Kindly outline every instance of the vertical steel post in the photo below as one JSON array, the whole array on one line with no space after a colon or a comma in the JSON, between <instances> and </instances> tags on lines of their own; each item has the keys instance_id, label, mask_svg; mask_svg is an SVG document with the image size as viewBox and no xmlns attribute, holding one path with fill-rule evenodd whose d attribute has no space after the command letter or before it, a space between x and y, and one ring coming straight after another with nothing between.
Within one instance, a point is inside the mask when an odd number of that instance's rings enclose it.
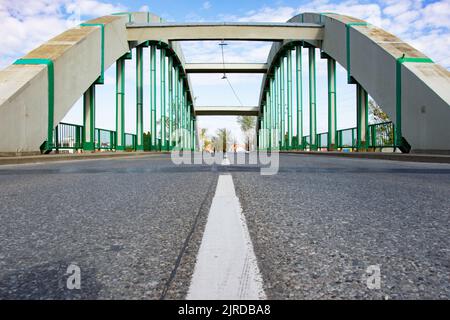
<instances>
[{"instance_id":1,"label":"vertical steel post","mask_svg":"<svg viewBox=\"0 0 450 320\"><path fill-rule=\"evenodd\" d=\"M143 47L139 45L136 49L136 137L137 143L136 148L139 152L144 150L143 139Z\"/></svg>"},{"instance_id":2,"label":"vertical steel post","mask_svg":"<svg viewBox=\"0 0 450 320\"><path fill-rule=\"evenodd\" d=\"M125 134L124 130L125 120L124 122L125 114L125 60L123 57L116 61L116 150L121 151L125 150Z\"/></svg>"},{"instance_id":3,"label":"vertical steel post","mask_svg":"<svg viewBox=\"0 0 450 320\"><path fill-rule=\"evenodd\" d=\"M150 46L150 121L151 143L151 149L155 151L157 143L156 136L156 100L157 96L156 87L156 47L153 43Z\"/></svg>"},{"instance_id":4,"label":"vertical steel post","mask_svg":"<svg viewBox=\"0 0 450 320\"><path fill-rule=\"evenodd\" d=\"M83 149L87 151L95 151L95 84L94 82L83 95L83 124L84 122L83 131Z\"/></svg>"},{"instance_id":5,"label":"vertical steel post","mask_svg":"<svg viewBox=\"0 0 450 320\"><path fill-rule=\"evenodd\" d=\"M280 81L281 87L281 118L282 138L281 136L282 141L281 145L282 149L284 149L286 145L286 138L285 140L286 132L286 104L285 106L286 101L285 86L286 88L285 77L285 67L284 56L282 56L281 59L280 63L281 75L281 83Z\"/></svg>"},{"instance_id":6,"label":"vertical steel post","mask_svg":"<svg viewBox=\"0 0 450 320\"><path fill-rule=\"evenodd\" d=\"M336 111L336 62L333 58L329 57L327 58L328 80L328 140L328 150L331 151L336 149L336 137L337 123L336 116L337 118Z\"/></svg>"},{"instance_id":7,"label":"vertical steel post","mask_svg":"<svg viewBox=\"0 0 450 320\"><path fill-rule=\"evenodd\" d=\"M358 151L367 151L368 121L368 94L366 90L358 83L356 87L357 95L357 147Z\"/></svg>"},{"instance_id":8,"label":"vertical steel post","mask_svg":"<svg viewBox=\"0 0 450 320\"><path fill-rule=\"evenodd\" d=\"M290 149L292 148L292 138L293 126L292 107L293 103L292 88L292 53L290 49L288 49L287 54L287 105L288 135L288 141L287 148Z\"/></svg>"},{"instance_id":9,"label":"vertical steel post","mask_svg":"<svg viewBox=\"0 0 450 320\"><path fill-rule=\"evenodd\" d=\"M166 51L164 48L160 48L160 115L161 137L161 151L166 150Z\"/></svg>"},{"instance_id":10,"label":"vertical steel post","mask_svg":"<svg viewBox=\"0 0 450 320\"><path fill-rule=\"evenodd\" d=\"M309 83L310 121L310 150L317 150L317 129L316 108L316 59L315 55L316 55L314 47L309 47Z\"/></svg>"},{"instance_id":11,"label":"vertical steel post","mask_svg":"<svg viewBox=\"0 0 450 320\"><path fill-rule=\"evenodd\" d=\"M297 44L296 49L296 92L297 106L296 104L297 110L297 147L303 150L304 149L303 140L303 117L302 113L303 107L302 81L302 46Z\"/></svg>"},{"instance_id":12,"label":"vertical steel post","mask_svg":"<svg viewBox=\"0 0 450 320\"><path fill-rule=\"evenodd\" d=\"M173 60L172 56L168 56L168 92L169 90L168 97L168 118L169 124L168 128L169 146L168 146L167 150L170 150L173 144L172 143L173 116Z\"/></svg>"}]
</instances>

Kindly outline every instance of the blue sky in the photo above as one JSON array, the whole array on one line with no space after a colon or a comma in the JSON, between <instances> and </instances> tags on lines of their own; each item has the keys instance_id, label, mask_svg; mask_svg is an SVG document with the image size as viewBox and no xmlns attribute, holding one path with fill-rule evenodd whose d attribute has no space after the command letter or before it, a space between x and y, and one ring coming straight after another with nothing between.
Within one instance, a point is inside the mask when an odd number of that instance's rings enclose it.
<instances>
[{"instance_id":1,"label":"blue sky","mask_svg":"<svg viewBox=\"0 0 450 320\"><path fill-rule=\"evenodd\" d=\"M294 15L305 11L342 13L364 19L393 33L414 46L450 70L450 0L425 1L417 0L385 0L375 1L355 0L335 1L321 0L299 1L256 1L252 0L204 1L200 0L182 1L164 1L54 0L0 0L0 38L2 42L0 49L0 69L5 67L35 47L66 29L76 7L81 14L81 21L119 11L150 11L170 21L276 21L283 22ZM235 105L239 104L226 83L221 79L221 75L196 75L191 78L198 105ZM103 86L97 86L97 127L114 129L115 122L114 89L114 66L106 73L107 83ZM338 66L338 128L355 126L354 87L345 83L345 71ZM227 62L264 62L270 47L268 43L253 43L229 42L224 56ZM261 80L261 75L228 75L244 105L257 105ZM221 61L220 48L217 42L189 42L182 45L187 62ZM318 59L318 131L326 131L326 70L325 61ZM135 129L134 61L128 63L127 73L126 130L132 133ZM243 139L234 117L200 117L199 126L208 128L210 133L214 133L217 128L224 127L231 129L238 140ZM81 103L78 102L63 121L75 123L82 123ZM308 111L304 111L305 122L304 135L308 134ZM145 118L144 129L149 129L147 109L144 114ZM306 94L304 104L307 105Z\"/></svg>"}]
</instances>

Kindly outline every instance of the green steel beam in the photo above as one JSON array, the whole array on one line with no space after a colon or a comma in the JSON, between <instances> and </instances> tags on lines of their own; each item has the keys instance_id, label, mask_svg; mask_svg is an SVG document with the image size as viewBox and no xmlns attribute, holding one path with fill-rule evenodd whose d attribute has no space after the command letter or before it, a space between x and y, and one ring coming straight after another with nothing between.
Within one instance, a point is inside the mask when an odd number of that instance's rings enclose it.
<instances>
[{"instance_id":1,"label":"green steel beam","mask_svg":"<svg viewBox=\"0 0 450 320\"><path fill-rule=\"evenodd\" d=\"M314 47L308 47L309 55L309 98L310 116L309 114L310 120L310 150L317 150L317 143L316 139L317 131L316 106L316 55Z\"/></svg>"},{"instance_id":2,"label":"green steel beam","mask_svg":"<svg viewBox=\"0 0 450 320\"><path fill-rule=\"evenodd\" d=\"M297 115L297 147L303 150L304 148L302 141L303 131L303 119L302 112L303 108L302 77L302 46L297 44L296 49L296 83Z\"/></svg>"},{"instance_id":3,"label":"green steel beam","mask_svg":"<svg viewBox=\"0 0 450 320\"><path fill-rule=\"evenodd\" d=\"M168 107L168 118L169 124L168 128L169 146L166 150L170 150L173 144L172 143L173 116L173 84L173 58L172 56L168 56Z\"/></svg>"},{"instance_id":4,"label":"green steel beam","mask_svg":"<svg viewBox=\"0 0 450 320\"><path fill-rule=\"evenodd\" d=\"M136 144L136 148L139 152L144 150L143 139L143 47L139 45L136 49L136 137L137 141Z\"/></svg>"},{"instance_id":5,"label":"green steel beam","mask_svg":"<svg viewBox=\"0 0 450 320\"><path fill-rule=\"evenodd\" d=\"M116 150L121 151L125 150L125 134L124 130L125 120L124 122L125 114L125 58L123 57L116 61L116 137Z\"/></svg>"},{"instance_id":6,"label":"green steel beam","mask_svg":"<svg viewBox=\"0 0 450 320\"><path fill-rule=\"evenodd\" d=\"M358 82L356 87L357 97L357 147L358 151L366 151L368 147L368 95L366 91Z\"/></svg>"},{"instance_id":7,"label":"green steel beam","mask_svg":"<svg viewBox=\"0 0 450 320\"><path fill-rule=\"evenodd\" d=\"M156 131L157 123L156 118L157 120L156 113L156 104L157 99L156 84L156 45L152 44L150 46L150 121L151 143L151 149L155 151L157 146Z\"/></svg>"},{"instance_id":8,"label":"green steel beam","mask_svg":"<svg viewBox=\"0 0 450 320\"><path fill-rule=\"evenodd\" d=\"M288 143L287 148L290 149L292 148L293 119L292 112L293 99L292 90L293 83L292 82L292 53L290 49L288 49L287 54L287 109L287 117L288 123L287 127L288 133Z\"/></svg>"},{"instance_id":9,"label":"green steel beam","mask_svg":"<svg viewBox=\"0 0 450 320\"><path fill-rule=\"evenodd\" d=\"M281 56L280 65L281 75L281 79L280 83L281 85L281 130L282 134L281 139L281 147L283 150L286 146L285 140L286 130L286 94L285 90L286 86L285 80L285 69L284 56Z\"/></svg>"},{"instance_id":10,"label":"green steel beam","mask_svg":"<svg viewBox=\"0 0 450 320\"><path fill-rule=\"evenodd\" d=\"M84 124L83 129L83 149L87 151L95 151L95 84L94 82L83 95L83 120Z\"/></svg>"},{"instance_id":11,"label":"green steel beam","mask_svg":"<svg viewBox=\"0 0 450 320\"><path fill-rule=\"evenodd\" d=\"M160 48L160 110L161 144L161 150L166 150L166 51L164 48Z\"/></svg>"},{"instance_id":12,"label":"green steel beam","mask_svg":"<svg viewBox=\"0 0 450 320\"><path fill-rule=\"evenodd\" d=\"M337 126L336 103L336 61L330 57L327 58L328 80L328 141L327 143L329 151L335 150L336 146L336 134Z\"/></svg>"}]
</instances>

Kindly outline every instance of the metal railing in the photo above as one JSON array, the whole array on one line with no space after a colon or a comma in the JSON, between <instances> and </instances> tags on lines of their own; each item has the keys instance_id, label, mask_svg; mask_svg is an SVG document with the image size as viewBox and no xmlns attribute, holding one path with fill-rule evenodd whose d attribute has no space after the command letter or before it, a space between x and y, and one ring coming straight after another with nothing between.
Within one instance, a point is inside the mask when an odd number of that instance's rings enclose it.
<instances>
[{"instance_id":1,"label":"metal railing","mask_svg":"<svg viewBox=\"0 0 450 320\"><path fill-rule=\"evenodd\" d=\"M72 124L65 123L61 123L54 129L54 147L56 150L63 149L71 149L75 150L82 149L83 126Z\"/></svg>"},{"instance_id":2,"label":"metal railing","mask_svg":"<svg viewBox=\"0 0 450 320\"><path fill-rule=\"evenodd\" d=\"M116 147L116 132L114 131L103 129L98 129L98 127L95 131L95 145L97 150L114 150Z\"/></svg>"},{"instance_id":3,"label":"metal railing","mask_svg":"<svg viewBox=\"0 0 450 320\"><path fill-rule=\"evenodd\" d=\"M350 129L345 129L337 130L337 136L336 147L339 149L344 149L348 148L351 149L355 149L357 146L356 133L356 129L358 128L348 128Z\"/></svg>"},{"instance_id":4,"label":"metal railing","mask_svg":"<svg viewBox=\"0 0 450 320\"><path fill-rule=\"evenodd\" d=\"M369 147L374 149L393 148L395 149L395 128L393 122L385 122L381 123L369 125Z\"/></svg>"},{"instance_id":5,"label":"metal railing","mask_svg":"<svg viewBox=\"0 0 450 320\"><path fill-rule=\"evenodd\" d=\"M54 131L54 149L58 151L61 150L83 150L83 136L84 126L80 125L66 123L60 122ZM116 149L117 136L116 131L97 128L95 130L95 150L108 150L112 151ZM137 138L136 134L125 133L125 149L129 151L133 151L137 149Z\"/></svg>"},{"instance_id":6,"label":"metal railing","mask_svg":"<svg viewBox=\"0 0 450 320\"><path fill-rule=\"evenodd\" d=\"M136 135L134 134L125 133L125 149L128 150L136 150Z\"/></svg>"}]
</instances>

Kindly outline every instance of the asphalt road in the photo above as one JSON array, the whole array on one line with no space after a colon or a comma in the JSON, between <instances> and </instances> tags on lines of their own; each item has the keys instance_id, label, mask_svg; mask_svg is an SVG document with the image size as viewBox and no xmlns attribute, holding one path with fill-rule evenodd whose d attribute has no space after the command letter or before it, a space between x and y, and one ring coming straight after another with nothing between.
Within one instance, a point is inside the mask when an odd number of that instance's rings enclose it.
<instances>
[{"instance_id":1,"label":"asphalt road","mask_svg":"<svg viewBox=\"0 0 450 320\"><path fill-rule=\"evenodd\" d=\"M238 197L241 203L268 299L285 299L366 298L371 299L428 298L437 299L450 299L450 165L297 155L281 155L279 174L272 176L261 176L258 166L243 166L173 165L167 155L150 155L137 157L22 165L0 166L0 299L165 299L184 298L188 290L209 209L219 174L231 173ZM67 269L70 264L79 265L81 272L81 290L67 290ZM366 282L366 268L372 265L380 266L381 289L368 289Z\"/></svg>"}]
</instances>

